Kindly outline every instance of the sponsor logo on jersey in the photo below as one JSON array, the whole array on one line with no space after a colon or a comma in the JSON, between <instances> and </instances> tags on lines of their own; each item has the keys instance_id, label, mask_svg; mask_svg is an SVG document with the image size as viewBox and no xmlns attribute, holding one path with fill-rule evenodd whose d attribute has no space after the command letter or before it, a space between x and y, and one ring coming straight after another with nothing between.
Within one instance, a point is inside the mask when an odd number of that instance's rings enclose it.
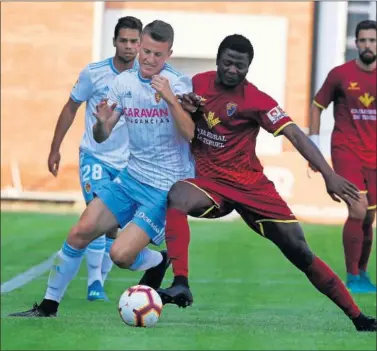
<instances>
[{"instance_id":1,"label":"sponsor logo on jersey","mask_svg":"<svg viewBox=\"0 0 377 351\"><path fill-rule=\"evenodd\" d=\"M206 116L204 113L204 117L206 121L209 128L212 129L212 128L220 123L222 123L221 122L220 118L215 116L214 112L212 112L210 111Z\"/></svg>"},{"instance_id":2,"label":"sponsor logo on jersey","mask_svg":"<svg viewBox=\"0 0 377 351\"><path fill-rule=\"evenodd\" d=\"M365 94L359 97L359 101L367 108L375 101L375 98L368 93L363 93Z\"/></svg>"},{"instance_id":3,"label":"sponsor logo on jersey","mask_svg":"<svg viewBox=\"0 0 377 351\"><path fill-rule=\"evenodd\" d=\"M126 108L123 110L125 117L169 117L169 112L168 108Z\"/></svg>"},{"instance_id":4,"label":"sponsor logo on jersey","mask_svg":"<svg viewBox=\"0 0 377 351\"><path fill-rule=\"evenodd\" d=\"M267 116L273 124L277 123L280 120L285 117L287 117L287 115L284 111L280 106L276 106L268 112L267 111Z\"/></svg>"},{"instance_id":5,"label":"sponsor logo on jersey","mask_svg":"<svg viewBox=\"0 0 377 351\"><path fill-rule=\"evenodd\" d=\"M231 102L226 105L227 116L230 117L236 112L237 108L237 104Z\"/></svg>"},{"instance_id":6,"label":"sponsor logo on jersey","mask_svg":"<svg viewBox=\"0 0 377 351\"><path fill-rule=\"evenodd\" d=\"M358 86L359 84L358 82L354 82L350 81L349 86L347 89L348 90L360 90L360 87Z\"/></svg>"}]
</instances>

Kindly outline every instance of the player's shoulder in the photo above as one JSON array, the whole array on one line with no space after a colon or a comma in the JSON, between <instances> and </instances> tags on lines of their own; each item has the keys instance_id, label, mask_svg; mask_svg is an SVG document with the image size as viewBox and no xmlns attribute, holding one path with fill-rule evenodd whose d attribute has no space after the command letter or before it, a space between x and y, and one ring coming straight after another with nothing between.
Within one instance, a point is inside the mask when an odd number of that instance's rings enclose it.
<instances>
[{"instance_id":1,"label":"player's shoulder","mask_svg":"<svg viewBox=\"0 0 377 351\"><path fill-rule=\"evenodd\" d=\"M244 92L245 104L248 108L255 109L260 109L260 110L273 107L277 105L276 100L267 93L261 90L255 85L245 80L244 85Z\"/></svg>"},{"instance_id":2,"label":"player's shoulder","mask_svg":"<svg viewBox=\"0 0 377 351\"><path fill-rule=\"evenodd\" d=\"M87 69L91 72L95 71L102 70L105 68L110 67L112 62L112 58L110 56L109 58L99 61L91 63L90 62L87 66Z\"/></svg>"},{"instance_id":3,"label":"player's shoulder","mask_svg":"<svg viewBox=\"0 0 377 351\"><path fill-rule=\"evenodd\" d=\"M138 70L137 68L133 68L124 71L117 75L116 80L119 82L134 82L139 80L138 77Z\"/></svg>"},{"instance_id":4,"label":"player's shoulder","mask_svg":"<svg viewBox=\"0 0 377 351\"><path fill-rule=\"evenodd\" d=\"M356 64L355 60L350 60L331 69L329 73L330 76L337 77L341 76L344 73L346 73L355 68Z\"/></svg>"},{"instance_id":5,"label":"player's shoulder","mask_svg":"<svg viewBox=\"0 0 377 351\"><path fill-rule=\"evenodd\" d=\"M208 71L200 73L199 73L193 76L193 82L206 82L213 81L216 77L216 71Z\"/></svg>"},{"instance_id":6,"label":"player's shoulder","mask_svg":"<svg viewBox=\"0 0 377 351\"><path fill-rule=\"evenodd\" d=\"M161 74L167 78L171 81L173 81L181 79L184 75L183 73L179 71L171 65L167 63L165 63L161 72Z\"/></svg>"}]
</instances>

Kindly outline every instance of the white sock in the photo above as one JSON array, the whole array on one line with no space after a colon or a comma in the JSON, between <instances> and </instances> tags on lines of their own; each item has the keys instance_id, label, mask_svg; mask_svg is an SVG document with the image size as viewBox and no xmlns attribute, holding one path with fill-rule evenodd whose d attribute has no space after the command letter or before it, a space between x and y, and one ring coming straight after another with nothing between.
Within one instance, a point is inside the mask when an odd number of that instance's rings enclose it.
<instances>
[{"instance_id":1,"label":"white sock","mask_svg":"<svg viewBox=\"0 0 377 351\"><path fill-rule=\"evenodd\" d=\"M157 266L161 262L163 258L161 253L158 251L152 250L146 247L138 254L134 262L129 268L129 270L134 271L144 271L150 268Z\"/></svg>"},{"instance_id":2,"label":"white sock","mask_svg":"<svg viewBox=\"0 0 377 351\"><path fill-rule=\"evenodd\" d=\"M113 262L111 259L110 254L110 250L112 245L115 240L106 236L106 241L105 250L102 262L101 270L102 280L103 286L104 284L106 279L113 266Z\"/></svg>"},{"instance_id":3,"label":"white sock","mask_svg":"<svg viewBox=\"0 0 377 351\"><path fill-rule=\"evenodd\" d=\"M50 271L45 298L51 300L55 301L60 302L68 286L71 281L76 275L80 267L81 262L83 256L85 252L85 249L76 249L64 242L62 249L58 253L56 257L53 265Z\"/></svg>"},{"instance_id":4,"label":"white sock","mask_svg":"<svg viewBox=\"0 0 377 351\"><path fill-rule=\"evenodd\" d=\"M98 281L102 282L101 268L105 250L105 235L103 235L91 242L88 246L86 250L86 254L88 274L88 287L94 282L98 280Z\"/></svg>"}]
</instances>

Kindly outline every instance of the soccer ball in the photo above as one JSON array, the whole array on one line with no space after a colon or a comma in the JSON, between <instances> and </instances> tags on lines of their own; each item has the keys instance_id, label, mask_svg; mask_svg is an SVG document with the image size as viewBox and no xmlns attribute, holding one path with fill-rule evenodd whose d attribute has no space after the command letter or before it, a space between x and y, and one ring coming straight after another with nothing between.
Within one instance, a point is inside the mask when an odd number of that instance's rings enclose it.
<instances>
[{"instance_id":1,"label":"soccer ball","mask_svg":"<svg viewBox=\"0 0 377 351\"><path fill-rule=\"evenodd\" d=\"M156 291L150 287L143 285L137 285L129 288L121 295L118 306L120 317L127 325L137 327L153 327L158 321L161 314L163 305L160 297Z\"/></svg>"}]
</instances>

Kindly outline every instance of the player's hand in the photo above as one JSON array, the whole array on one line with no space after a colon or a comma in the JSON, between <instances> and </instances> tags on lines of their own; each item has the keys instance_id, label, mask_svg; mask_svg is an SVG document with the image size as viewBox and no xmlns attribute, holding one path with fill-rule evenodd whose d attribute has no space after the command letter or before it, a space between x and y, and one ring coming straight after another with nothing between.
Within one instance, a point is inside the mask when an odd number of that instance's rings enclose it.
<instances>
[{"instance_id":1,"label":"player's hand","mask_svg":"<svg viewBox=\"0 0 377 351\"><path fill-rule=\"evenodd\" d=\"M177 94L176 96L180 102L182 106L182 108L188 112L192 113L196 112L199 108L204 106L206 100L203 98L192 92L188 94L179 95Z\"/></svg>"},{"instance_id":2,"label":"player's hand","mask_svg":"<svg viewBox=\"0 0 377 351\"><path fill-rule=\"evenodd\" d=\"M329 177L325 179L327 191L331 198L336 202L340 202L340 198L348 204L349 204L353 201L360 201L360 190L352 183L348 181L344 178L334 172L329 176Z\"/></svg>"},{"instance_id":3,"label":"player's hand","mask_svg":"<svg viewBox=\"0 0 377 351\"><path fill-rule=\"evenodd\" d=\"M111 104L113 105L108 105L107 100L106 98L106 100L102 100L97 106L96 104L96 112L93 112L93 116L96 117L97 121L102 124L106 123L107 121L112 115L117 105L116 103Z\"/></svg>"},{"instance_id":4,"label":"player's hand","mask_svg":"<svg viewBox=\"0 0 377 351\"><path fill-rule=\"evenodd\" d=\"M48 166L49 172L53 174L56 178L58 174L61 157L60 152L58 151L50 151L48 158Z\"/></svg>"},{"instance_id":5,"label":"player's hand","mask_svg":"<svg viewBox=\"0 0 377 351\"><path fill-rule=\"evenodd\" d=\"M169 104L172 104L177 101L171 89L169 81L167 78L159 75L156 75L152 77L151 86L156 90L158 94L160 94L163 99Z\"/></svg>"}]
</instances>

